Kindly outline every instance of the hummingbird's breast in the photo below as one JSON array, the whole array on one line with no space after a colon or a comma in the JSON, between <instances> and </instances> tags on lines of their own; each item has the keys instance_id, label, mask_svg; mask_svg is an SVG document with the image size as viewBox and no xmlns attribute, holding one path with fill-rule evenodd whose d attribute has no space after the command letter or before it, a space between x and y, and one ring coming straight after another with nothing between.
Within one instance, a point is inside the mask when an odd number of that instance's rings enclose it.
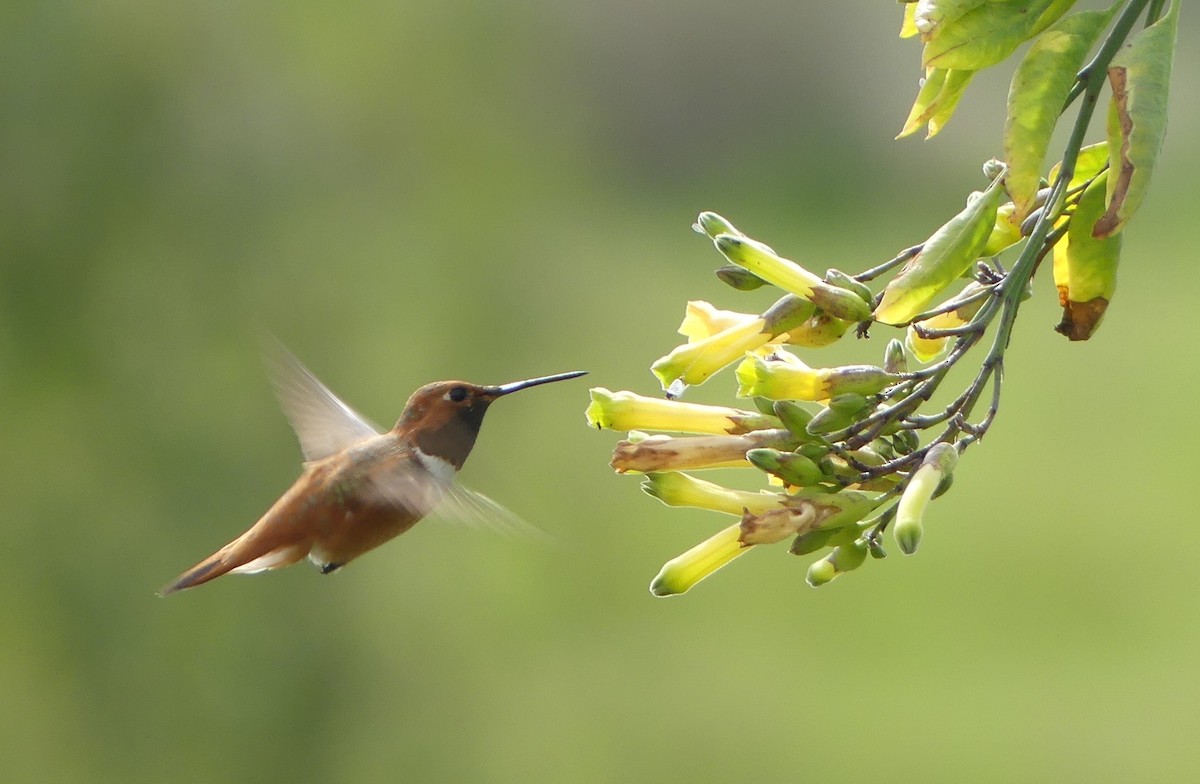
<instances>
[{"instance_id":1,"label":"hummingbird's breast","mask_svg":"<svg viewBox=\"0 0 1200 784\"><path fill-rule=\"evenodd\" d=\"M339 463L324 477L326 514L310 553L310 559L322 566L343 564L406 531L432 510L443 497L453 474L452 467L449 475L433 461L389 433L355 446L331 460Z\"/></svg>"}]
</instances>

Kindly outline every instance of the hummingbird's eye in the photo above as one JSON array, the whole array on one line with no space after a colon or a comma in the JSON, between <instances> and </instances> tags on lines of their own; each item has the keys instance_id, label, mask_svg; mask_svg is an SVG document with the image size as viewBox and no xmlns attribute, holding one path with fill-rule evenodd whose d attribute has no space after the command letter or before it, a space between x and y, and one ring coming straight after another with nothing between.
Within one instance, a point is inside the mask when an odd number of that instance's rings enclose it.
<instances>
[{"instance_id":1,"label":"hummingbird's eye","mask_svg":"<svg viewBox=\"0 0 1200 784\"><path fill-rule=\"evenodd\" d=\"M469 393L466 387L462 386L455 386L446 395L447 399L456 403L464 401L468 396Z\"/></svg>"}]
</instances>

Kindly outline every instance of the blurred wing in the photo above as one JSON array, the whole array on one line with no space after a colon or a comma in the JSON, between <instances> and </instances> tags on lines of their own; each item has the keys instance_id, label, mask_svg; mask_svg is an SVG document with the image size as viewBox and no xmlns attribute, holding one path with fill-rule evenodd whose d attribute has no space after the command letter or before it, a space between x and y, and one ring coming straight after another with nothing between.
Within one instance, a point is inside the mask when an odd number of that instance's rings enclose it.
<instances>
[{"instance_id":1,"label":"blurred wing","mask_svg":"<svg viewBox=\"0 0 1200 784\"><path fill-rule=\"evenodd\" d=\"M417 468L403 471L390 470L386 475L371 477L370 484L377 497L385 499L387 503L416 513L419 518L427 516L437 520L456 523L500 533L550 541L549 535L524 520L500 504L484 495L423 469Z\"/></svg>"},{"instance_id":2,"label":"blurred wing","mask_svg":"<svg viewBox=\"0 0 1200 784\"><path fill-rule=\"evenodd\" d=\"M338 453L355 444L378 435L381 431L340 400L295 358L283 345L276 342L274 348L266 353L273 386L281 405L297 436L306 462L316 461Z\"/></svg>"},{"instance_id":3,"label":"blurred wing","mask_svg":"<svg viewBox=\"0 0 1200 784\"><path fill-rule=\"evenodd\" d=\"M449 486L440 504L435 507L432 514L437 518L506 535L514 535L549 543L554 539L543 530L525 520L491 498L456 483Z\"/></svg>"}]
</instances>

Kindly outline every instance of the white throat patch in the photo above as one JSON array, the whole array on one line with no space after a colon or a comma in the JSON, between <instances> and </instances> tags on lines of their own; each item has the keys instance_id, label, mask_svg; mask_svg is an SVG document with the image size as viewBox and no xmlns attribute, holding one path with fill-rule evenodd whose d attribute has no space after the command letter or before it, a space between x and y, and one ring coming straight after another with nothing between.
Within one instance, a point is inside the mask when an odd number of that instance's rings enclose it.
<instances>
[{"instance_id":1,"label":"white throat patch","mask_svg":"<svg viewBox=\"0 0 1200 784\"><path fill-rule=\"evenodd\" d=\"M417 447L412 448L418 460L425 469L437 479L448 484L452 482L456 476L457 472L454 466L448 461L439 457L427 454Z\"/></svg>"}]
</instances>

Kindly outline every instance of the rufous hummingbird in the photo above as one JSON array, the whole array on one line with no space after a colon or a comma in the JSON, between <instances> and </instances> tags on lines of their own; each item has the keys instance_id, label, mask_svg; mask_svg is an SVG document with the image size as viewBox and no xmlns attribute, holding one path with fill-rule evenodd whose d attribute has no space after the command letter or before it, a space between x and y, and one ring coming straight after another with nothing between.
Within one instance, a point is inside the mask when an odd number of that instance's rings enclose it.
<instances>
[{"instance_id":1,"label":"rufous hummingbird","mask_svg":"<svg viewBox=\"0 0 1200 784\"><path fill-rule=\"evenodd\" d=\"M325 575L404 532L443 502L493 515L506 511L495 503L452 482L472 449L488 406L499 397L537 385L583 376L586 371L576 371L493 386L481 386L460 381L443 381L425 385L412 394L394 428L383 433L340 400L282 347L272 375L276 392L299 441L305 460L303 473L250 529L187 571L159 592L164 595L205 583L227 573L253 573L287 566L308 557Z\"/></svg>"}]
</instances>

